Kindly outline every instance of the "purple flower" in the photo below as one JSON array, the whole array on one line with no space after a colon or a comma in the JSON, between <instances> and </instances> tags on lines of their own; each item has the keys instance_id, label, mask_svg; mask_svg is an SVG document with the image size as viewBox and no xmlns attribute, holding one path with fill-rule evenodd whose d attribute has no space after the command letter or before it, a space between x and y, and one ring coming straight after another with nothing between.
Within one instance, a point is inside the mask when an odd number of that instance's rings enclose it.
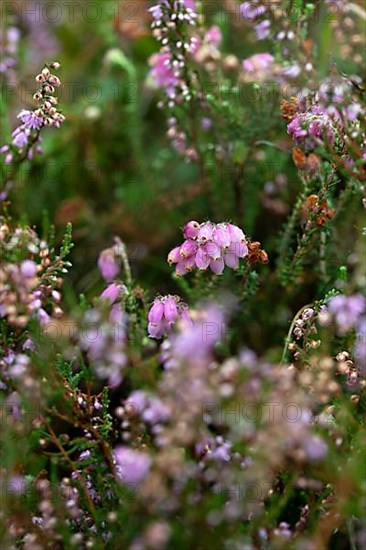
<instances>
[{"instance_id":1,"label":"purple flower","mask_svg":"<svg viewBox=\"0 0 366 550\"><path fill-rule=\"evenodd\" d=\"M43 125L43 118L36 115L34 111L26 110L23 109L17 116L23 123L26 128L30 130L39 130Z\"/></svg>"},{"instance_id":2,"label":"purple flower","mask_svg":"<svg viewBox=\"0 0 366 550\"><path fill-rule=\"evenodd\" d=\"M366 304L366 300L364 296L360 294L356 294L351 296L339 295L330 299L328 306L329 311L333 316L338 328L340 334L344 334L350 330L357 327L361 315L365 312Z\"/></svg>"},{"instance_id":3,"label":"purple flower","mask_svg":"<svg viewBox=\"0 0 366 550\"><path fill-rule=\"evenodd\" d=\"M266 8L264 5L258 4L260 5L253 3L255 2L246 2L242 4L241 4L239 9L240 11L241 16L246 20L251 22L258 18L266 12Z\"/></svg>"},{"instance_id":4,"label":"purple flower","mask_svg":"<svg viewBox=\"0 0 366 550\"><path fill-rule=\"evenodd\" d=\"M34 351L35 349L35 344L32 338L28 337L24 342L22 346L22 350L27 351Z\"/></svg>"},{"instance_id":5,"label":"purple flower","mask_svg":"<svg viewBox=\"0 0 366 550\"><path fill-rule=\"evenodd\" d=\"M19 148L21 148L26 147L28 143L28 139L30 135L30 130L24 125L22 125L15 129L12 134L13 139L12 141L13 145Z\"/></svg>"},{"instance_id":6,"label":"purple flower","mask_svg":"<svg viewBox=\"0 0 366 550\"><path fill-rule=\"evenodd\" d=\"M255 25L256 37L257 35L258 40L264 40L269 37L270 33L270 28L271 24L269 20L265 20Z\"/></svg>"},{"instance_id":7,"label":"purple flower","mask_svg":"<svg viewBox=\"0 0 366 550\"><path fill-rule=\"evenodd\" d=\"M26 260L21 263L20 267L20 271L22 275L26 278L31 278L35 276L37 272L37 265L34 261L30 260Z\"/></svg>"},{"instance_id":8,"label":"purple flower","mask_svg":"<svg viewBox=\"0 0 366 550\"><path fill-rule=\"evenodd\" d=\"M114 455L117 463L118 471L118 476L121 482L129 484L139 484L145 478L149 471L152 463L151 457L146 453L134 450L124 446L117 446L114 451Z\"/></svg>"}]
</instances>

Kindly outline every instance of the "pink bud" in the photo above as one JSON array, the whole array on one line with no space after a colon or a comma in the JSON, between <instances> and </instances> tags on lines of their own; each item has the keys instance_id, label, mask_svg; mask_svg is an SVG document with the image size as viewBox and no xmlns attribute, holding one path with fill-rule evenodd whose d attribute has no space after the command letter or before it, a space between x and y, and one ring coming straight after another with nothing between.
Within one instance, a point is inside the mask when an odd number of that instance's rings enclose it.
<instances>
[{"instance_id":1,"label":"pink bud","mask_svg":"<svg viewBox=\"0 0 366 550\"><path fill-rule=\"evenodd\" d=\"M216 243L212 242L208 242L205 246L204 248L207 253L209 257L215 260L219 260L221 256L221 249Z\"/></svg>"},{"instance_id":2,"label":"pink bud","mask_svg":"<svg viewBox=\"0 0 366 550\"><path fill-rule=\"evenodd\" d=\"M156 324L160 323L163 317L164 311L164 307L163 303L159 300L155 300L150 310L148 317L149 322L152 323Z\"/></svg>"},{"instance_id":3,"label":"pink bud","mask_svg":"<svg viewBox=\"0 0 366 550\"><path fill-rule=\"evenodd\" d=\"M184 259L179 262L176 267L176 273L179 275L184 275L188 272L191 272L195 267L194 255Z\"/></svg>"},{"instance_id":4,"label":"pink bud","mask_svg":"<svg viewBox=\"0 0 366 550\"><path fill-rule=\"evenodd\" d=\"M41 325L47 324L51 319L47 312L42 308L38 310L38 318Z\"/></svg>"},{"instance_id":5,"label":"pink bud","mask_svg":"<svg viewBox=\"0 0 366 550\"><path fill-rule=\"evenodd\" d=\"M224 261L222 258L218 260L211 260L210 263L210 267L215 274L220 275L221 275L224 270L225 264L224 265Z\"/></svg>"},{"instance_id":6,"label":"pink bud","mask_svg":"<svg viewBox=\"0 0 366 550\"><path fill-rule=\"evenodd\" d=\"M246 241L245 236L242 230L237 226L232 224L228 224L228 229L232 243L241 242L245 243L244 242Z\"/></svg>"},{"instance_id":7,"label":"pink bud","mask_svg":"<svg viewBox=\"0 0 366 550\"><path fill-rule=\"evenodd\" d=\"M193 325L193 322L191 316L190 316L188 307L184 307L181 311L180 317L180 321L182 322L184 326L189 327Z\"/></svg>"},{"instance_id":8,"label":"pink bud","mask_svg":"<svg viewBox=\"0 0 366 550\"><path fill-rule=\"evenodd\" d=\"M190 239L188 239L181 245L179 253L181 257L186 258L192 255L196 252L198 246L196 242Z\"/></svg>"},{"instance_id":9,"label":"pink bud","mask_svg":"<svg viewBox=\"0 0 366 550\"><path fill-rule=\"evenodd\" d=\"M230 239L230 233L226 224L220 224L216 226L214 233L213 239L216 244L222 248L228 248L230 245L231 240Z\"/></svg>"},{"instance_id":10,"label":"pink bud","mask_svg":"<svg viewBox=\"0 0 366 550\"><path fill-rule=\"evenodd\" d=\"M200 224L198 222L194 221L190 221L184 226L183 230L183 234L186 239L190 239L188 238L194 239L197 235L200 228Z\"/></svg>"},{"instance_id":11,"label":"pink bud","mask_svg":"<svg viewBox=\"0 0 366 550\"><path fill-rule=\"evenodd\" d=\"M61 300L61 295L59 291L55 290L53 290L51 294L53 298L56 302L60 302Z\"/></svg>"},{"instance_id":12,"label":"pink bud","mask_svg":"<svg viewBox=\"0 0 366 550\"><path fill-rule=\"evenodd\" d=\"M235 270L238 269L239 265L239 260L238 256L234 253L229 251L227 251L224 256L224 260L226 265L231 268Z\"/></svg>"},{"instance_id":13,"label":"pink bud","mask_svg":"<svg viewBox=\"0 0 366 550\"><path fill-rule=\"evenodd\" d=\"M170 297L167 297L164 303L164 316L166 320L169 324L171 324L175 322L178 316L178 312L176 300L173 296L168 296Z\"/></svg>"},{"instance_id":14,"label":"pink bud","mask_svg":"<svg viewBox=\"0 0 366 550\"><path fill-rule=\"evenodd\" d=\"M117 284L113 283L112 283L102 292L101 297L101 298L106 299L108 299L111 304L113 304L117 299L118 298L121 287L122 286Z\"/></svg>"},{"instance_id":15,"label":"pink bud","mask_svg":"<svg viewBox=\"0 0 366 550\"><path fill-rule=\"evenodd\" d=\"M204 249L200 247L197 252L195 256L195 262L198 269L203 270L207 269L210 263L210 259L207 253Z\"/></svg>"},{"instance_id":16,"label":"pink bud","mask_svg":"<svg viewBox=\"0 0 366 550\"><path fill-rule=\"evenodd\" d=\"M161 339L164 333L164 328L163 324L159 323L160 324L149 323L148 326L148 333L150 338Z\"/></svg>"},{"instance_id":17,"label":"pink bud","mask_svg":"<svg viewBox=\"0 0 366 550\"><path fill-rule=\"evenodd\" d=\"M168 255L168 262L170 265L178 262L181 261L180 250L181 247L179 245L172 250L170 252Z\"/></svg>"},{"instance_id":18,"label":"pink bud","mask_svg":"<svg viewBox=\"0 0 366 550\"><path fill-rule=\"evenodd\" d=\"M98 261L98 266L103 278L108 282L114 279L119 272L120 268L117 262L114 250L111 248L103 251L100 255Z\"/></svg>"},{"instance_id":19,"label":"pink bud","mask_svg":"<svg viewBox=\"0 0 366 550\"><path fill-rule=\"evenodd\" d=\"M230 246L227 251L228 252L238 257L239 258L244 258L248 253L248 249L246 244L242 242L233 242Z\"/></svg>"},{"instance_id":20,"label":"pink bud","mask_svg":"<svg viewBox=\"0 0 366 550\"><path fill-rule=\"evenodd\" d=\"M213 236L213 228L211 224L212 223L206 222L208 223L203 224L200 228L197 235L197 240L201 243L203 244L210 240L212 240Z\"/></svg>"},{"instance_id":21,"label":"pink bud","mask_svg":"<svg viewBox=\"0 0 366 550\"><path fill-rule=\"evenodd\" d=\"M121 304L113 304L109 317L109 321L113 324L118 325L118 331L116 331L116 327L114 327L115 333L114 339L116 343L120 340L123 341L125 340L125 326L127 321L127 317L125 313L122 308Z\"/></svg>"}]
</instances>

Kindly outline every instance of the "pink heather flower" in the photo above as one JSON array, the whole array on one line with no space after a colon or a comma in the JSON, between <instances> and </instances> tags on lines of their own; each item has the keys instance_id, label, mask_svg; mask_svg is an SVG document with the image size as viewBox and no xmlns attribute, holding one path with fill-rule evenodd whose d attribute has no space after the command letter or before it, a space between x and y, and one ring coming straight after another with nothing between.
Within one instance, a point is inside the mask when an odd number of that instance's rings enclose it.
<instances>
[{"instance_id":1,"label":"pink heather flower","mask_svg":"<svg viewBox=\"0 0 366 550\"><path fill-rule=\"evenodd\" d=\"M196 251L198 247L198 245L194 240L188 239L180 246L179 253L182 258L187 258L193 255Z\"/></svg>"},{"instance_id":2,"label":"pink heather flower","mask_svg":"<svg viewBox=\"0 0 366 550\"><path fill-rule=\"evenodd\" d=\"M180 246L176 247L168 254L168 263L171 264L177 263L181 261L180 248Z\"/></svg>"},{"instance_id":3,"label":"pink heather flower","mask_svg":"<svg viewBox=\"0 0 366 550\"><path fill-rule=\"evenodd\" d=\"M208 242L207 242L204 248L210 259L216 260L216 261L220 260L221 256L221 249L215 242L211 241L210 241Z\"/></svg>"},{"instance_id":4,"label":"pink heather flower","mask_svg":"<svg viewBox=\"0 0 366 550\"><path fill-rule=\"evenodd\" d=\"M199 230L197 234L197 240L199 244L203 244L207 242L213 238L213 225L210 223L206 223L201 225Z\"/></svg>"},{"instance_id":5,"label":"pink heather flower","mask_svg":"<svg viewBox=\"0 0 366 550\"><path fill-rule=\"evenodd\" d=\"M181 302L178 296L167 295L167 296L156 298L152 306L148 315L148 331L150 338L160 339L166 334L171 331L173 325L179 320L186 324L190 319L188 307L185 303Z\"/></svg>"},{"instance_id":6,"label":"pink heather flower","mask_svg":"<svg viewBox=\"0 0 366 550\"><path fill-rule=\"evenodd\" d=\"M189 222L183 229L183 233L186 237L190 236L180 247L176 247L168 254L168 262L171 264L176 264L176 274L183 275L196 268L200 270L205 270L209 268L217 275L221 275L224 271L225 265L236 270L239 266L239 259L244 257L248 254L248 250L244 233L239 227L228 223L214 224L210 222L206 222L200 225L196 222Z\"/></svg>"},{"instance_id":7,"label":"pink heather flower","mask_svg":"<svg viewBox=\"0 0 366 550\"><path fill-rule=\"evenodd\" d=\"M248 72L251 73L259 72L268 74L272 71L274 61L274 57L268 53L260 53L252 56L248 58L243 61L243 69Z\"/></svg>"},{"instance_id":8,"label":"pink heather flower","mask_svg":"<svg viewBox=\"0 0 366 550\"><path fill-rule=\"evenodd\" d=\"M164 317L170 326L171 325L175 322L178 317L178 311L176 299L172 296L168 296L165 301L164 304Z\"/></svg>"},{"instance_id":9,"label":"pink heather flower","mask_svg":"<svg viewBox=\"0 0 366 550\"><path fill-rule=\"evenodd\" d=\"M152 461L151 457L147 453L134 450L124 446L118 446L114 451L115 460L117 461L118 475L122 483L131 484L138 484L143 481L150 469Z\"/></svg>"},{"instance_id":10,"label":"pink heather flower","mask_svg":"<svg viewBox=\"0 0 366 550\"><path fill-rule=\"evenodd\" d=\"M210 45L216 47L221 44L222 38L222 34L220 28L216 26L212 26L206 33L204 39L205 42Z\"/></svg>"},{"instance_id":11,"label":"pink heather flower","mask_svg":"<svg viewBox=\"0 0 366 550\"><path fill-rule=\"evenodd\" d=\"M307 151L315 149L316 147L324 142L332 146L337 136L337 130L331 117L318 106L314 105L306 112L298 114L288 125L287 129L288 133L299 145L303 145Z\"/></svg>"},{"instance_id":12,"label":"pink heather flower","mask_svg":"<svg viewBox=\"0 0 366 550\"><path fill-rule=\"evenodd\" d=\"M193 239L196 237L200 228L200 224L198 222L194 221L190 221L184 226L183 230L183 234L186 239L192 238Z\"/></svg>"},{"instance_id":13,"label":"pink heather flower","mask_svg":"<svg viewBox=\"0 0 366 550\"><path fill-rule=\"evenodd\" d=\"M164 88L168 96L173 96L175 89L179 83L179 79L175 76L175 72L172 65L172 61L171 57L169 53L156 53L151 56L149 60L150 67L151 65L150 75L155 83L159 88Z\"/></svg>"},{"instance_id":14,"label":"pink heather flower","mask_svg":"<svg viewBox=\"0 0 366 550\"><path fill-rule=\"evenodd\" d=\"M216 227L215 232L213 238L214 242L220 247L225 249L229 248L231 241L231 236L228 225L226 224L218 224Z\"/></svg>"},{"instance_id":15,"label":"pink heather flower","mask_svg":"<svg viewBox=\"0 0 366 550\"><path fill-rule=\"evenodd\" d=\"M43 125L43 118L36 115L34 111L26 110L23 109L17 116L23 123L26 128L32 130L39 130Z\"/></svg>"},{"instance_id":16,"label":"pink heather flower","mask_svg":"<svg viewBox=\"0 0 366 550\"><path fill-rule=\"evenodd\" d=\"M200 247L197 252L195 257L195 261L197 268L201 270L205 270L209 267L210 263L210 258L205 248L201 247Z\"/></svg>"},{"instance_id":17,"label":"pink heather flower","mask_svg":"<svg viewBox=\"0 0 366 550\"><path fill-rule=\"evenodd\" d=\"M196 266L195 264L195 260L194 255L190 257L186 258L177 263L176 269L176 273L181 276L182 276L189 272L193 271Z\"/></svg>"},{"instance_id":18,"label":"pink heather flower","mask_svg":"<svg viewBox=\"0 0 366 550\"><path fill-rule=\"evenodd\" d=\"M102 291L101 298L106 299L112 304L116 301L119 296L122 286L119 284L111 283L103 292Z\"/></svg>"},{"instance_id":19,"label":"pink heather flower","mask_svg":"<svg viewBox=\"0 0 366 550\"><path fill-rule=\"evenodd\" d=\"M111 281L116 277L120 270L120 266L116 259L116 252L112 247L101 252L98 261L98 266L102 276L107 282Z\"/></svg>"}]
</instances>

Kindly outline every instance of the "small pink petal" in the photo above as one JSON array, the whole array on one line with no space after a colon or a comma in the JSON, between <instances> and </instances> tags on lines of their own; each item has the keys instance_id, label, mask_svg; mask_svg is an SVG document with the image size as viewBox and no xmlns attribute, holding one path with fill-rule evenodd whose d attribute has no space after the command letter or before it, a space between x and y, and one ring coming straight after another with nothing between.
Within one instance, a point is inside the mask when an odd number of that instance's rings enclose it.
<instances>
[{"instance_id":1,"label":"small pink petal","mask_svg":"<svg viewBox=\"0 0 366 550\"><path fill-rule=\"evenodd\" d=\"M215 274L220 275L223 273L225 265L224 261L221 257L219 260L211 260L210 262L210 266L212 270Z\"/></svg>"},{"instance_id":2,"label":"small pink petal","mask_svg":"<svg viewBox=\"0 0 366 550\"><path fill-rule=\"evenodd\" d=\"M226 252L224 256L224 259L227 266L235 270L238 269L239 265L239 258L234 253L230 252Z\"/></svg>"},{"instance_id":3,"label":"small pink petal","mask_svg":"<svg viewBox=\"0 0 366 550\"><path fill-rule=\"evenodd\" d=\"M176 321L176 320L178 316L178 312L176 300L171 296L170 296L165 300L164 305L164 316L166 320L169 324L171 324Z\"/></svg>"},{"instance_id":4,"label":"small pink petal","mask_svg":"<svg viewBox=\"0 0 366 550\"><path fill-rule=\"evenodd\" d=\"M215 260L219 260L221 256L221 248L215 243L211 241L210 241L204 247L209 257Z\"/></svg>"},{"instance_id":5,"label":"small pink petal","mask_svg":"<svg viewBox=\"0 0 366 550\"><path fill-rule=\"evenodd\" d=\"M171 264L178 263L180 260L181 262L180 249L182 247L178 246L169 252L168 257L168 263Z\"/></svg>"},{"instance_id":6,"label":"small pink petal","mask_svg":"<svg viewBox=\"0 0 366 550\"><path fill-rule=\"evenodd\" d=\"M210 264L210 259L206 251L201 247L200 247L197 252L195 256L195 263L198 269L203 270L207 269Z\"/></svg>"},{"instance_id":7,"label":"small pink petal","mask_svg":"<svg viewBox=\"0 0 366 550\"><path fill-rule=\"evenodd\" d=\"M183 234L186 239L194 239L197 235L200 228L200 224L198 222L194 221L190 221L184 226L183 230Z\"/></svg>"},{"instance_id":8,"label":"small pink petal","mask_svg":"<svg viewBox=\"0 0 366 550\"><path fill-rule=\"evenodd\" d=\"M152 306L149 313L148 318L149 322L155 324L160 323L163 317L164 311L164 306L162 302L158 300L156 300Z\"/></svg>"}]
</instances>

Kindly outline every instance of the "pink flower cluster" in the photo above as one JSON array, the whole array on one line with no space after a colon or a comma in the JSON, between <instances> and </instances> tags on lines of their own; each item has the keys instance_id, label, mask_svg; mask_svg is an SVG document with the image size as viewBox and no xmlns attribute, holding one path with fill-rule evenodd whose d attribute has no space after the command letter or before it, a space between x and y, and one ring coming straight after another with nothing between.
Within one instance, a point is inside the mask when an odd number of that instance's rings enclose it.
<instances>
[{"instance_id":1,"label":"pink flower cluster","mask_svg":"<svg viewBox=\"0 0 366 550\"><path fill-rule=\"evenodd\" d=\"M310 151L315 149L324 143L333 146L338 136L338 132L333 119L318 105L313 105L305 113L300 113L288 124L287 129L289 135L295 140L298 145L303 145L306 151Z\"/></svg>"},{"instance_id":2,"label":"pink flower cluster","mask_svg":"<svg viewBox=\"0 0 366 550\"><path fill-rule=\"evenodd\" d=\"M239 227L230 223L223 223L215 224L211 222L207 222L200 224L195 221L190 221L183 229L183 234L186 240L181 245L174 248L168 255L168 264L176 264L176 273L181 276L197 268L200 270L205 270L209 268L217 275L221 275L224 271L225 265L233 269L238 269L239 265L239 259L247 256L248 252L245 235Z\"/></svg>"},{"instance_id":3,"label":"pink flower cluster","mask_svg":"<svg viewBox=\"0 0 366 550\"><path fill-rule=\"evenodd\" d=\"M188 307L184 302L181 302L178 296L167 295L162 297L157 297L154 301L148 316L148 332L150 337L153 338L160 339L165 334L169 332L174 324L179 320L186 324L191 324L191 319L189 314Z\"/></svg>"}]
</instances>

